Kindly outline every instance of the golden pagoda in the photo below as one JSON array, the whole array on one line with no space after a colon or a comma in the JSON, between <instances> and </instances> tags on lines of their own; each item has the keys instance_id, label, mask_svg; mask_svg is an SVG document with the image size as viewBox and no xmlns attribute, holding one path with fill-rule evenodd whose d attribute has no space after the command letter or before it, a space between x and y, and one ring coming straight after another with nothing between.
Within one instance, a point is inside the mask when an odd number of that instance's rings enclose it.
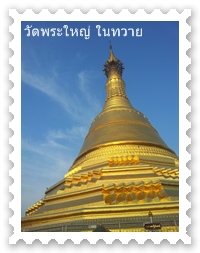
<instances>
[{"instance_id":1,"label":"golden pagoda","mask_svg":"<svg viewBox=\"0 0 200 253\"><path fill-rule=\"evenodd\" d=\"M82 231L93 231L100 223L111 232L146 232L151 231L174 232L179 231L179 169L178 158L174 151L168 147L146 117L132 106L126 94L125 84L122 78L123 63L115 57L110 45L110 56L104 65L104 72L107 78L106 89L106 100L103 109L93 121L79 153L73 164L63 179L46 190L44 198L33 205L26 210L26 216L22 218L22 231L61 231L65 232Z\"/></svg>"}]
</instances>

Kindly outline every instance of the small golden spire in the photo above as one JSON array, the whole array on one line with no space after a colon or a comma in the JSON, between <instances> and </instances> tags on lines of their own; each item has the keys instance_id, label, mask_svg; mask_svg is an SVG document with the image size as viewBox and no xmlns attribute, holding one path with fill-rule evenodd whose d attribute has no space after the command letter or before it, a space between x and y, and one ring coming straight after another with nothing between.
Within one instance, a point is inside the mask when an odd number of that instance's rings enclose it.
<instances>
[{"instance_id":1,"label":"small golden spire","mask_svg":"<svg viewBox=\"0 0 200 253\"><path fill-rule=\"evenodd\" d=\"M110 56L109 58L104 65L104 69L103 70L106 76L108 77L111 67L112 65L112 67L115 66L121 76L124 68L123 65L123 64L120 60L115 57L112 49L111 41L109 41L110 43Z\"/></svg>"},{"instance_id":2,"label":"small golden spire","mask_svg":"<svg viewBox=\"0 0 200 253\"><path fill-rule=\"evenodd\" d=\"M119 61L114 55L112 48L111 41L109 41L110 43L110 59L109 57L108 62L112 62L113 61L118 62Z\"/></svg>"}]
</instances>

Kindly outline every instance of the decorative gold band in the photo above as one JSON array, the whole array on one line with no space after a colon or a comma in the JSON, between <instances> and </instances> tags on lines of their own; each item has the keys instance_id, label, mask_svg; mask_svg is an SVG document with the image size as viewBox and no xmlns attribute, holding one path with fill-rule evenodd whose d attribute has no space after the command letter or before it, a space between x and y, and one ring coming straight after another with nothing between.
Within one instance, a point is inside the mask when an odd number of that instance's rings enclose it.
<instances>
[{"instance_id":1,"label":"decorative gold band","mask_svg":"<svg viewBox=\"0 0 200 253\"><path fill-rule=\"evenodd\" d=\"M93 132L103 127L114 124L138 124L143 125L147 127L151 128L155 131L157 132L155 128L148 124L144 122L135 120L113 120L115 121L110 121L103 124L99 125L91 130L87 135L85 138L85 139Z\"/></svg>"},{"instance_id":2,"label":"decorative gold band","mask_svg":"<svg viewBox=\"0 0 200 253\"><path fill-rule=\"evenodd\" d=\"M70 171L74 168L81 165L83 163L87 160L95 160L100 158L104 158L108 159L110 157L115 157L116 155L121 156L132 155L132 154L140 156L140 155L145 156L157 156L170 158L177 159L177 157L175 153L171 150L164 149L163 147L159 147L153 146L147 143L145 145L128 142L124 143L123 141L122 143L118 142L117 144L109 143L106 145L101 145L93 149L89 150L85 153L81 154L75 161L73 165L70 170Z\"/></svg>"}]
</instances>

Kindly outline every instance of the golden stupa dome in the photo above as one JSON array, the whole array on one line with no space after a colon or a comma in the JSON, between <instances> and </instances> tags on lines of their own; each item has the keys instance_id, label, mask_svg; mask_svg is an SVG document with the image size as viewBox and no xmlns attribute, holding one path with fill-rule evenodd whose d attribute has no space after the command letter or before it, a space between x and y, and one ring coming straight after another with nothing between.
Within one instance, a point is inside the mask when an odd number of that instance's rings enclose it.
<instances>
[{"instance_id":1,"label":"golden stupa dome","mask_svg":"<svg viewBox=\"0 0 200 253\"><path fill-rule=\"evenodd\" d=\"M85 138L84 143L74 164L72 167L81 161L83 157L88 155L88 153L110 146L121 145L134 145L140 147L140 146L153 147L161 149L166 153L167 152L169 156L176 157L175 153L169 148L159 135L155 128L150 123L146 116L134 108L127 97L125 88L125 84L122 78L123 67L123 63L114 56L112 46L110 46L110 56L104 65L104 72L107 77L106 90L106 99L102 112L93 120L88 133Z\"/></svg>"}]
</instances>

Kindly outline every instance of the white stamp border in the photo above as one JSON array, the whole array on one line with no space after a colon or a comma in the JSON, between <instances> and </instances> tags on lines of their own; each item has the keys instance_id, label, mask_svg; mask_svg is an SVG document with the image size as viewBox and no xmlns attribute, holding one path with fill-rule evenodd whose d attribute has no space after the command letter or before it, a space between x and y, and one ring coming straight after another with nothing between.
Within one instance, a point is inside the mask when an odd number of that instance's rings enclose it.
<instances>
[{"instance_id":1,"label":"white stamp border","mask_svg":"<svg viewBox=\"0 0 200 253\"><path fill-rule=\"evenodd\" d=\"M9 175L14 179L14 183L9 187L9 191L14 195L14 199L9 203L9 207L14 211L14 215L9 220L10 225L14 226L14 233L9 239L9 244L16 244L19 239L23 239L27 244L31 244L35 239L39 239L43 244L47 244L51 239L55 239L59 244L63 244L66 240L71 239L75 244L79 244L83 239L87 239L91 244L95 244L99 239L103 239L107 244L111 244L115 239L119 239L123 244L127 244L131 239L135 239L139 244L143 244L147 239L151 239L155 244L159 244L163 239L167 239L171 244L175 244L180 239L186 244L191 244L191 238L187 233L187 226L191 224L191 220L186 214L187 210L191 207L191 203L186 198L187 194L191 191L191 187L186 182L187 178L191 175L191 171L186 166L187 162L191 159L191 155L185 149L191 142L190 138L186 135L186 131L191 127L191 123L185 117L191 110L190 106L186 103L186 99L191 95L191 91L186 86L187 82L191 79L191 75L186 71L186 67L191 63L191 59L186 54L187 50L191 47L191 43L186 39L186 35L191 31L191 27L187 24L186 20L191 16L191 9L185 9L180 15L174 8L164 15L161 10L155 9L151 14L147 14L143 9L139 9L135 14L131 14L127 9L123 9L119 14L115 14L111 9L107 9L103 14L99 14L96 10L92 9L85 15L80 10L76 9L69 15L64 10L60 9L53 15L46 9L42 10L39 14L35 14L32 10L28 9L21 15L16 10L11 9L8 14L14 19L14 23L9 28L9 32L14 35L14 39L9 43L9 47L14 51L14 55L9 59L9 63L14 67L14 71L10 74L9 79L14 83L14 87L9 91L9 95L14 99L14 103L10 106L9 111L14 115L14 119L9 123L9 127L14 131L14 135L10 138L9 143L14 147L14 151L9 155L9 159L14 163L14 167L10 170ZM88 233L84 232L80 233L75 232L71 233L53 232L21 232L21 141L21 21L61 21L65 20L70 21L157 21L179 21L179 153L179 166L181 169L179 185L180 192L179 197L180 204L179 209L179 232L147 233L136 232L116 233Z\"/></svg>"}]
</instances>

